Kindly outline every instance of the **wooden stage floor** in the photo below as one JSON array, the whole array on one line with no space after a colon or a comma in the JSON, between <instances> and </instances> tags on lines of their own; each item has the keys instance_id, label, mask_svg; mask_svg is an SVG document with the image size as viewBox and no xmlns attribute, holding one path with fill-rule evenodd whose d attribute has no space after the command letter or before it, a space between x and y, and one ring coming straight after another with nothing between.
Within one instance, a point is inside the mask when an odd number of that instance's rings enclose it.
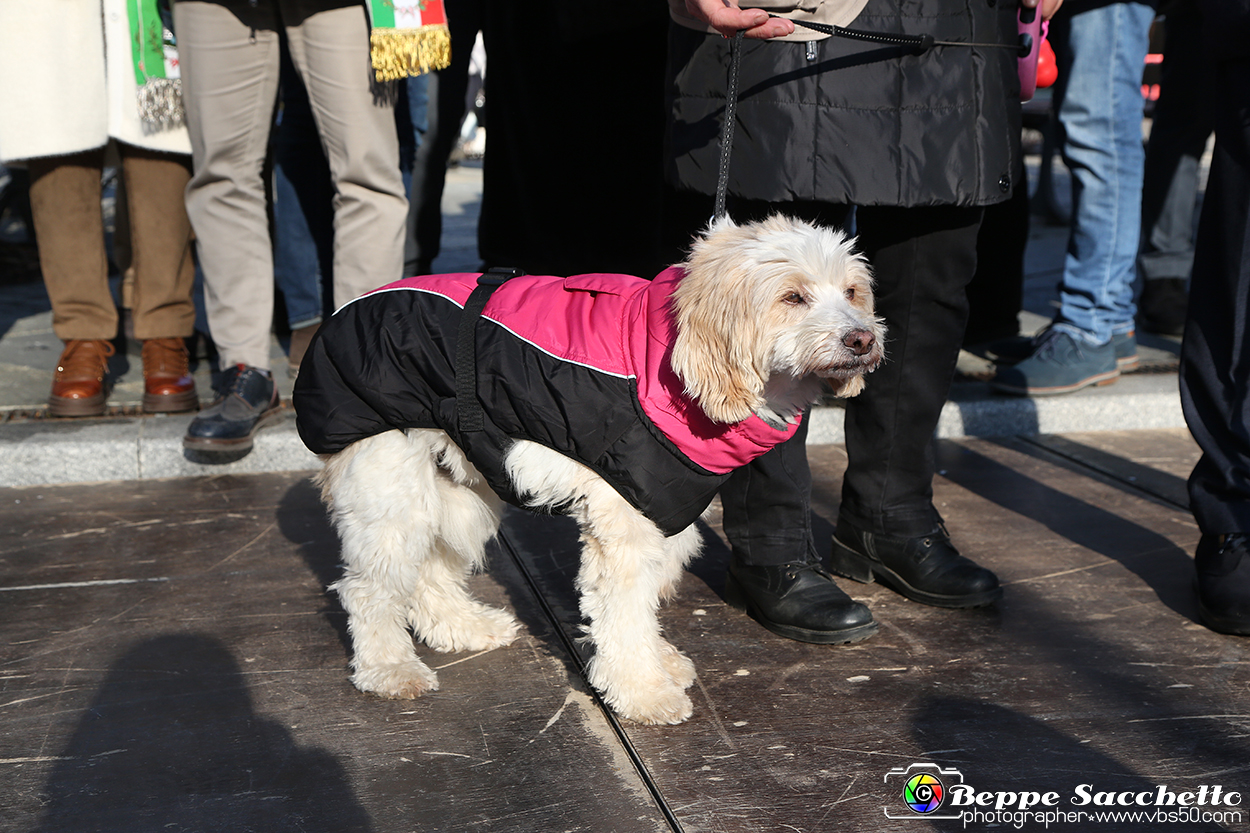
<instances>
[{"instance_id":1,"label":"wooden stage floor","mask_svg":"<svg viewBox=\"0 0 1250 833\"><path fill-rule=\"evenodd\" d=\"M424 655L439 671L443 690L416 701L387 701L359 694L347 681L346 616L326 588L337 576L337 543L306 475L264 475L0 490L0 831L264 831L542 831L884 831L1017 829L1075 831L1250 830L1250 806L1210 803L1172 816L1114 820L1075 815L1109 808L1070 803L1080 795L1145 796L1250 792L1250 641L1212 633L1196 623L1190 557L1199 533L1187 510L1184 483L1197 451L1185 432L1133 432L941 442L935 497L962 552L997 571L1007 590L1001 603L981 611L944 611L908 602L882 587L839 582L881 622L879 634L854 646L812 646L776 638L722 601L727 549L716 530L661 617L667 637L696 662L695 716L679 727L641 727L608 715L583 681L579 618L572 588L577 539L568 520L510 512L489 572L472 580L480 597L515 609L526 632L510 647L478 655ZM904 780L927 771L965 794L1056 792L1055 816L936 818L959 810L917 814L904 802ZM819 541L828 549L845 456L839 446L812 448Z\"/></svg>"}]
</instances>

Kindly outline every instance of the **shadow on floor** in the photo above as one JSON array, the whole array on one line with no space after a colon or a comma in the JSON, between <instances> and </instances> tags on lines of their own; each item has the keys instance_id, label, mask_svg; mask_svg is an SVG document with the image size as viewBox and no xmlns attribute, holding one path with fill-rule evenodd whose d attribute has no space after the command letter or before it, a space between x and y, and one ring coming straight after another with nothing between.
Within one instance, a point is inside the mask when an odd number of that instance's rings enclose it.
<instances>
[{"instance_id":1,"label":"shadow on floor","mask_svg":"<svg viewBox=\"0 0 1250 833\"><path fill-rule=\"evenodd\" d=\"M372 830L368 816L353 794L341 763L322 749L298 747L284 727L257 714L235 657L214 637L195 635L154 637L137 644L114 663L53 769L44 790L44 812L38 832L63 833L70 830L133 833L204 830L309 831L353 833Z\"/></svg>"}]
</instances>

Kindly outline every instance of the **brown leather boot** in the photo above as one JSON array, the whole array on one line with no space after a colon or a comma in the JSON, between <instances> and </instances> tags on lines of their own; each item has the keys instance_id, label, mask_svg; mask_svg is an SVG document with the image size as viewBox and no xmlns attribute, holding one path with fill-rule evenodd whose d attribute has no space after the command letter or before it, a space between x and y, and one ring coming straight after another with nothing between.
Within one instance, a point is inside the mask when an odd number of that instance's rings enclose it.
<instances>
[{"instance_id":1,"label":"brown leather boot","mask_svg":"<svg viewBox=\"0 0 1250 833\"><path fill-rule=\"evenodd\" d=\"M199 402L194 381L188 366L189 357L185 342L182 338L144 339L142 351L144 382L143 411L150 413L166 413L199 409Z\"/></svg>"},{"instance_id":2,"label":"brown leather boot","mask_svg":"<svg viewBox=\"0 0 1250 833\"><path fill-rule=\"evenodd\" d=\"M111 342L106 340L68 340L60 357L49 397L49 411L52 416L63 417L96 416L104 412L108 394L106 380L108 359L116 352Z\"/></svg>"}]
</instances>

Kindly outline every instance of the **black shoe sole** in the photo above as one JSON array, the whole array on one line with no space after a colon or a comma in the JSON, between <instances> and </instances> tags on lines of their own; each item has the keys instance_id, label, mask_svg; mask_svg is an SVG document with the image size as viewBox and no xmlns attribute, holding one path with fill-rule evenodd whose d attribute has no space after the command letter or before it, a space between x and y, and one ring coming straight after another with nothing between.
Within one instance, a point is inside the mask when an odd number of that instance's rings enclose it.
<instances>
[{"instance_id":1,"label":"black shoe sole","mask_svg":"<svg viewBox=\"0 0 1250 833\"><path fill-rule=\"evenodd\" d=\"M250 451L253 446L253 440L256 433L264 427L281 417L281 406L276 406L261 415L248 434L242 437L226 439L193 437L189 435L184 436L183 443L184 448L191 451L211 453L225 453L236 454Z\"/></svg>"},{"instance_id":2,"label":"black shoe sole","mask_svg":"<svg viewBox=\"0 0 1250 833\"><path fill-rule=\"evenodd\" d=\"M835 537L833 541L833 551L829 570L838 575L862 583L880 583L910 600L936 607L959 609L982 607L992 604L1004 595L1001 586L977 593L954 596L933 593L914 587L884 565L857 552Z\"/></svg>"},{"instance_id":3,"label":"black shoe sole","mask_svg":"<svg viewBox=\"0 0 1250 833\"><path fill-rule=\"evenodd\" d=\"M769 631L780 636L797 641L814 644L849 644L864 640L877 632L879 626L874 620L863 625L832 631L820 631L774 622L764 617L753 604L737 580L730 574L726 572L725 585L725 601L732 606L746 612L748 616Z\"/></svg>"}]
</instances>

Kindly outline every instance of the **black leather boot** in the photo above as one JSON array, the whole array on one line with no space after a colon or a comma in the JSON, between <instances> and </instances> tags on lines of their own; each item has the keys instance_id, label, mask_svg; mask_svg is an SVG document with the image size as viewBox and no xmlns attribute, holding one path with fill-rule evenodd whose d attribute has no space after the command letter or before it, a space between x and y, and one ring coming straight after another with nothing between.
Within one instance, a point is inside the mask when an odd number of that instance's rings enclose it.
<instances>
[{"instance_id":1,"label":"black leather boot","mask_svg":"<svg viewBox=\"0 0 1250 833\"><path fill-rule=\"evenodd\" d=\"M726 576L725 595L728 603L747 612L749 616L771 632L797 641L822 644L841 644L859 641L873 635L878 627L867 607L851 599L837 587L831 575L815 563L797 562L772 566L745 566L733 558Z\"/></svg>"},{"instance_id":2,"label":"black leather boot","mask_svg":"<svg viewBox=\"0 0 1250 833\"><path fill-rule=\"evenodd\" d=\"M1233 533L1225 535L1202 535L1195 554L1196 581L1200 618L1204 625L1218 632L1237 635L1250 635L1250 533Z\"/></svg>"},{"instance_id":3,"label":"black leather boot","mask_svg":"<svg viewBox=\"0 0 1250 833\"><path fill-rule=\"evenodd\" d=\"M223 374L215 401L207 408L203 409L189 425L183 441L184 448L194 451L211 452L248 452L252 448L254 436L259 429L281 417L278 395L271 372L240 364L227 369Z\"/></svg>"},{"instance_id":4,"label":"black leather boot","mask_svg":"<svg viewBox=\"0 0 1250 833\"><path fill-rule=\"evenodd\" d=\"M1001 598L1002 590L995 574L958 554L941 522L930 534L911 538L894 537L862 530L844 517L840 517L834 536L831 568L833 573L865 583L877 581L911 600L938 607L963 608L986 606Z\"/></svg>"}]
</instances>

